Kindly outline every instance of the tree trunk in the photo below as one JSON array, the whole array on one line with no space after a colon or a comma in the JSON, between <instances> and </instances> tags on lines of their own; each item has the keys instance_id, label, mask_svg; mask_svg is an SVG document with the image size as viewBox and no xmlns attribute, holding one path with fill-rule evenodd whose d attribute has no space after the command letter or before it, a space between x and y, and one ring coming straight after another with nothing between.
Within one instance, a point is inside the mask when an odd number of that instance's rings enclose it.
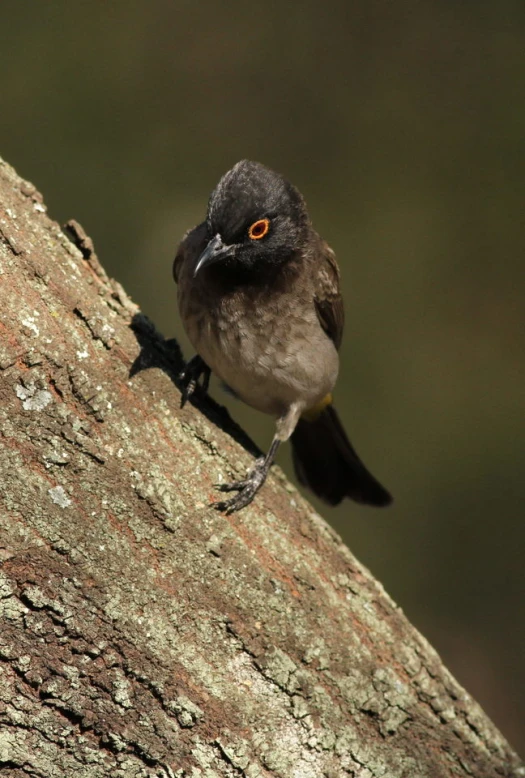
<instances>
[{"instance_id":1,"label":"tree trunk","mask_svg":"<svg viewBox=\"0 0 525 778\"><path fill-rule=\"evenodd\" d=\"M81 226L71 222L65 233L47 217L40 194L4 163L0 163L0 612L0 770L3 776L73 776L93 778L123 776L286 778L504 776L525 776L525 769L498 731L443 666L438 656L314 510L276 470L251 507L229 517L210 508L216 481L242 476L252 461L253 446L215 402L204 397L181 412L175 378L183 364L177 344L164 341L117 284L105 275Z\"/></svg>"}]
</instances>

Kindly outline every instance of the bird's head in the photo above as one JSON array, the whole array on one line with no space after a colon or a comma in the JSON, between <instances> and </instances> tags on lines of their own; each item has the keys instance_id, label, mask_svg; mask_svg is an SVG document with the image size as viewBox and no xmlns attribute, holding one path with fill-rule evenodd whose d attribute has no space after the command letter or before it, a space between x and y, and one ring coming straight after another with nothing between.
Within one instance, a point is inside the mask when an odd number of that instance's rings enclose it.
<instances>
[{"instance_id":1,"label":"bird's head","mask_svg":"<svg viewBox=\"0 0 525 778\"><path fill-rule=\"evenodd\" d=\"M209 199L206 222L209 240L195 267L194 275L213 265L223 265L232 269L255 270L283 264L303 246L308 236L308 217L304 201L299 191L279 175L256 162L242 160L222 177Z\"/></svg>"}]
</instances>

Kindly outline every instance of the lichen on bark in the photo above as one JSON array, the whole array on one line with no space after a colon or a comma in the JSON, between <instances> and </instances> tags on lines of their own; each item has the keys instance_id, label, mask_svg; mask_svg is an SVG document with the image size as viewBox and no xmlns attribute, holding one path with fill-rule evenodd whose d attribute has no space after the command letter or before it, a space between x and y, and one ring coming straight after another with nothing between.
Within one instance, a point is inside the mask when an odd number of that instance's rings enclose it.
<instances>
[{"instance_id":1,"label":"lichen on bark","mask_svg":"<svg viewBox=\"0 0 525 778\"><path fill-rule=\"evenodd\" d=\"M252 460L253 446L221 407L204 397L180 411L176 377L183 363L176 343L164 339L102 268L87 234L73 221L65 231L48 218L41 195L4 163L0 164L0 768L5 776L125 776L287 778L467 777L524 776L525 768L498 731L443 666L438 656L324 521L276 469L252 506L229 517L210 508L217 480L241 476Z\"/></svg>"}]
</instances>

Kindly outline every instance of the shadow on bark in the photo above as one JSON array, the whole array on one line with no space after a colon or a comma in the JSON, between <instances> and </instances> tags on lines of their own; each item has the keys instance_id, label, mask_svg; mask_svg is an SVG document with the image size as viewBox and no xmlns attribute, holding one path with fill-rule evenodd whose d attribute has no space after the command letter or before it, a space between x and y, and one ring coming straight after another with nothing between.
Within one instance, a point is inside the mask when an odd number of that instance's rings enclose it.
<instances>
[{"instance_id":1,"label":"shadow on bark","mask_svg":"<svg viewBox=\"0 0 525 778\"><path fill-rule=\"evenodd\" d=\"M179 345L176 339L165 339L150 320L143 314L139 312L132 317L131 327L139 345L140 351L130 368L129 375L131 379L143 370L157 368L163 371L180 393L182 388L179 378L181 372L186 364ZM244 431L231 417L227 409L218 403L209 395L203 392L198 384L189 402L203 414L208 420L230 436L253 456L257 457L261 455L261 451Z\"/></svg>"}]
</instances>

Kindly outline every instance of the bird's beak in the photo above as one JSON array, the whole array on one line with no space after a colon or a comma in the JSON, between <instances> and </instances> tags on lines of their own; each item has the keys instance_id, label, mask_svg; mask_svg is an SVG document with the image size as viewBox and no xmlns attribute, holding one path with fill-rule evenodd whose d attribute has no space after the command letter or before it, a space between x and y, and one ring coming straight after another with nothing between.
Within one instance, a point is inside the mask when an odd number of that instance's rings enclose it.
<instances>
[{"instance_id":1,"label":"bird's beak","mask_svg":"<svg viewBox=\"0 0 525 778\"><path fill-rule=\"evenodd\" d=\"M221 236L217 233L209 242L204 250L201 254L195 267L194 276L195 277L203 267L208 266L231 256L234 251L234 247L223 243Z\"/></svg>"}]
</instances>

